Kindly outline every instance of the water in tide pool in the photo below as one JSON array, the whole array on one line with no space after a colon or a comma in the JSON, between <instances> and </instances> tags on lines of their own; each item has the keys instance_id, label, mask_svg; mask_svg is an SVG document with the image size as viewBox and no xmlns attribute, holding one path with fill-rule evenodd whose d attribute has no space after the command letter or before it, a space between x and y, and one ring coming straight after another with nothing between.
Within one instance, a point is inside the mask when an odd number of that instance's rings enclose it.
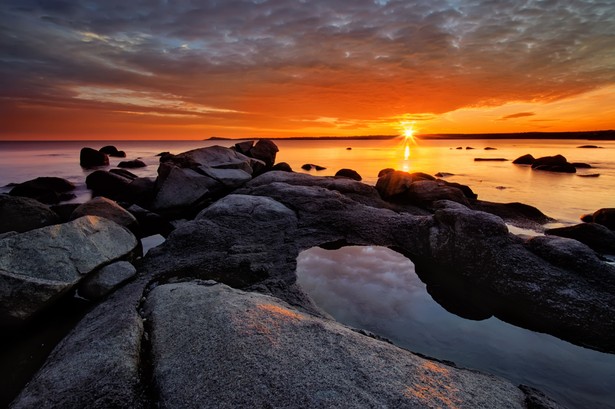
<instances>
[{"instance_id":1,"label":"water in tide pool","mask_svg":"<svg viewBox=\"0 0 615 409\"><path fill-rule=\"evenodd\" d=\"M517 385L523 384L538 388L560 403L571 408L615 408L615 354L603 353L577 346L549 335L526 330L504 322L494 317L479 321L462 318L449 312L432 299L425 285L416 273L414 264L402 255L386 248L353 246L334 250L313 248L300 253L297 262L297 282L319 306L340 322L353 327L366 329L389 339L403 348L442 360L452 361L459 367L476 369L503 377Z\"/></svg>"},{"instance_id":2,"label":"water in tide pool","mask_svg":"<svg viewBox=\"0 0 615 409\"><path fill-rule=\"evenodd\" d=\"M602 207L615 207L615 141L588 142L602 147L598 149L580 149L576 147L588 144L585 140L419 140L410 144L409 158L405 160L405 145L401 138L388 140L335 140L325 141L287 140L275 141L280 150L276 161L289 163L294 170L302 172L301 166L308 162L326 167L324 171L310 173L317 175L333 175L341 168L355 169L367 184L375 184L378 172L386 167L413 172L417 171L433 174L440 172L451 173L447 180L469 185L484 200L500 202L523 202L537 207L545 213L565 224L576 223L582 214L590 213ZM41 176L57 176L71 180L79 186L77 202L87 200L89 193L85 187L85 178L90 171L79 167L79 152L82 147L87 146L98 149L105 145L112 144L127 152L127 159L142 158L149 166L131 171L140 176L156 177L158 159L157 154L166 150L175 154L191 149L214 145L231 146L237 141L222 140L218 141L124 141L0 142L0 192L10 191L9 183L18 183ZM585 162L592 165L592 169L579 169L577 175L535 171L526 166L512 165L512 160L527 153L536 157L562 154L571 162ZM501 158L509 159L503 162L475 162L474 158ZM125 159L110 158L112 166ZM589 174L599 174L599 177L580 177ZM486 146L496 150L485 150Z\"/></svg>"}]
</instances>

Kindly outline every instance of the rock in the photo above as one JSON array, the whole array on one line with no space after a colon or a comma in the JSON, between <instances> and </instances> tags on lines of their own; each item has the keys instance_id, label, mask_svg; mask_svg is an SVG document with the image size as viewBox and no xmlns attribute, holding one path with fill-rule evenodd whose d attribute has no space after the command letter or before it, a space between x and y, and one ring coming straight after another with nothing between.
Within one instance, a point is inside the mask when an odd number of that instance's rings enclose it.
<instances>
[{"instance_id":1,"label":"rock","mask_svg":"<svg viewBox=\"0 0 615 409\"><path fill-rule=\"evenodd\" d=\"M7 194L0 194L0 233L11 232L9 231L20 232L24 232L46 226L52 225L60 222L60 217L46 205L36 200L24 197L5 195Z\"/></svg>"},{"instance_id":2,"label":"rock","mask_svg":"<svg viewBox=\"0 0 615 409\"><path fill-rule=\"evenodd\" d=\"M541 170L554 172L567 173L576 173L576 168L572 164L568 163L565 157L561 155L551 156L543 157L536 159L532 165L531 164L533 170Z\"/></svg>"},{"instance_id":3,"label":"rock","mask_svg":"<svg viewBox=\"0 0 615 409\"><path fill-rule=\"evenodd\" d=\"M577 146L577 148L588 149L594 149L601 148L600 146L592 145L580 145L582 146Z\"/></svg>"},{"instance_id":4,"label":"rock","mask_svg":"<svg viewBox=\"0 0 615 409\"><path fill-rule=\"evenodd\" d=\"M573 226L549 229L545 230L545 234L574 239L585 244L596 251L603 253L615 254L615 232L600 224L594 223L584 223Z\"/></svg>"},{"instance_id":5,"label":"rock","mask_svg":"<svg viewBox=\"0 0 615 409\"><path fill-rule=\"evenodd\" d=\"M141 354L142 347L146 348L143 341L143 321L136 308L141 297L143 284L125 286L115 293L85 316L69 334L52 351L44 365L25 387L21 393L11 404L11 409L42 408L89 408L94 409L117 408L128 408L143 409L147 408L145 394L146 386L141 383L142 374L146 371Z\"/></svg>"},{"instance_id":6,"label":"rock","mask_svg":"<svg viewBox=\"0 0 615 409\"><path fill-rule=\"evenodd\" d=\"M68 223L45 227L0 240L0 322L8 324L26 320L35 313L47 307L63 294L75 287L80 280L92 271L112 261L129 256L137 246L137 240L128 230L109 220L94 216L86 216Z\"/></svg>"},{"instance_id":7,"label":"rock","mask_svg":"<svg viewBox=\"0 0 615 409\"><path fill-rule=\"evenodd\" d=\"M134 180L138 178L138 175L135 174L125 169L120 169L114 168L109 170L109 172L120 176L125 178L129 180Z\"/></svg>"},{"instance_id":8,"label":"rock","mask_svg":"<svg viewBox=\"0 0 615 409\"><path fill-rule=\"evenodd\" d=\"M275 162L276 155L279 150L273 141L266 139L259 139L256 143L250 150L248 156L263 161L265 164L265 169L271 169Z\"/></svg>"},{"instance_id":9,"label":"rock","mask_svg":"<svg viewBox=\"0 0 615 409\"><path fill-rule=\"evenodd\" d=\"M593 222L593 214L585 214L587 215L582 215L580 218L580 220L586 223L590 223Z\"/></svg>"},{"instance_id":10,"label":"rock","mask_svg":"<svg viewBox=\"0 0 615 409\"><path fill-rule=\"evenodd\" d=\"M434 175L439 178L454 176L456 174L445 172L439 172Z\"/></svg>"},{"instance_id":11,"label":"rock","mask_svg":"<svg viewBox=\"0 0 615 409\"><path fill-rule=\"evenodd\" d=\"M104 153L111 157L116 157L121 158L126 157L126 153L123 151L118 150L115 146L111 145L107 145L98 150L103 153Z\"/></svg>"},{"instance_id":12,"label":"rock","mask_svg":"<svg viewBox=\"0 0 615 409\"><path fill-rule=\"evenodd\" d=\"M61 204L50 206L50 209L57 214L60 218L60 223L65 223L71 220L71 216L74 210L79 207L83 203L65 203Z\"/></svg>"},{"instance_id":13,"label":"rock","mask_svg":"<svg viewBox=\"0 0 615 409\"><path fill-rule=\"evenodd\" d=\"M288 163L284 162L278 162L280 163L276 163L271 169L272 171L276 171L293 172L293 171L291 167Z\"/></svg>"},{"instance_id":14,"label":"rock","mask_svg":"<svg viewBox=\"0 0 615 409\"><path fill-rule=\"evenodd\" d=\"M471 204L472 209L490 213L498 216L507 222L519 227L524 228L538 230L542 230L542 225L554 220L543 213L535 207L518 202L508 203L499 203L477 200Z\"/></svg>"},{"instance_id":15,"label":"rock","mask_svg":"<svg viewBox=\"0 0 615 409\"><path fill-rule=\"evenodd\" d=\"M150 326L152 371L160 407L342 407L442 407L446 406L475 407L524 408L525 394L514 385L497 377L457 368L422 358L388 343L363 335L337 323L300 312L274 298L258 294L242 292L211 283L188 282L158 286L148 296L144 308ZM233 388L220 387L231 384Z\"/></svg>"},{"instance_id":16,"label":"rock","mask_svg":"<svg viewBox=\"0 0 615 409\"><path fill-rule=\"evenodd\" d=\"M570 164L565 164L567 165L540 165L533 167L533 170L537 170L554 172L563 173L574 173L576 172L576 168Z\"/></svg>"},{"instance_id":17,"label":"rock","mask_svg":"<svg viewBox=\"0 0 615 409\"><path fill-rule=\"evenodd\" d=\"M138 223L137 236L141 238L159 234L166 238L175 228L169 221L158 214L143 208L137 205L131 205L127 210L136 218Z\"/></svg>"},{"instance_id":18,"label":"rock","mask_svg":"<svg viewBox=\"0 0 615 409\"><path fill-rule=\"evenodd\" d=\"M577 176L581 177L590 178L599 177L600 175L599 173L596 173L592 174L577 174Z\"/></svg>"},{"instance_id":19,"label":"rock","mask_svg":"<svg viewBox=\"0 0 615 409\"><path fill-rule=\"evenodd\" d=\"M92 273L82 280L79 286L79 295L87 299L94 300L99 300L132 278L136 275L136 268L130 263L126 261L120 261L107 265Z\"/></svg>"},{"instance_id":20,"label":"rock","mask_svg":"<svg viewBox=\"0 0 615 409\"><path fill-rule=\"evenodd\" d=\"M467 150L471 150L475 149L475 148L468 146L466 146L465 149Z\"/></svg>"},{"instance_id":21,"label":"rock","mask_svg":"<svg viewBox=\"0 0 615 409\"><path fill-rule=\"evenodd\" d=\"M438 180L439 184L458 189L463 193L466 198L471 199L477 199L478 195L472 191L472 190L469 186L461 184L454 182L450 182L443 180Z\"/></svg>"},{"instance_id":22,"label":"rock","mask_svg":"<svg viewBox=\"0 0 615 409\"><path fill-rule=\"evenodd\" d=\"M352 147L347 147L346 150L352 150Z\"/></svg>"},{"instance_id":23,"label":"rock","mask_svg":"<svg viewBox=\"0 0 615 409\"><path fill-rule=\"evenodd\" d=\"M570 164L576 168L582 168L584 169L591 168L593 167L589 164L580 162L574 162Z\"/></svg>"},{"instance_id":24,"label":"rock","mask_svg":"<svg viewBox=\"0 0 615 409\"><path fill-rule=\"evenodd\" d=\"M383 176L388 173L393 172L396 170L392 168L386 168L381 170L380 170L378 174L378 178L382 177Z\"/></svg>"},{"instance_id":25,"label":"rock","mask_svg":"<svg viewBox=\"0 0 615 409\"><path fill-rule=\"evenodd\" d=\"M344 177L359 181L361 181L362 177L356 171L351 169L343 168L336 172L335 176L338 177Z\"/></svg>"},{"instance_id":26,"label":"rock","mask_svg":"<svg viewBox=\"0 0 615 409\"><path fill-rule=\"evenodd\" d=\"M396 199L409 204L415 204L424 207L430 207L433 202L440 200L448 200L469 206L469 201L461 190L455 187L440 183L436 181L424 180L420 180L411 184L408 189L401 197Z\"/></svg>"},{"instance_id":27,"label":"rock","mask_svg":"<svg viewBox=\"0 0 615 409\"><path fill-rule=\"evenodd\" d=\"M603 208L594 212L592 216L592 221L605 226L611 230L615 230L615 208Z\"/></svg>"},{"instance_id":28,"label":"rock","mask_svg":"<svg viewBox=\"0 0 615 409\"><path fill-rule=\"evenodd\" d=\"M521 156L513 161L513 164L530 165L532 165L536 160L531 154L527 154Z\"/></svg>"},{"instance_id":29,"label":"rock","mask_svg":"<svg viewBox=\"0 0 615 409\"><path fill-rule=\"evenodd\" d=\"M322 166L314 164L305 164L300 167L303 169L309 171L313 169L317 171L325 170L327 168Z\"/></svg>"},{"instance_id":30,"label":"rock","mask_svg":"<svg viewBox=\"0 0 615 409\"><path fill-rule=\"evenodd\" d=\"M491 147L485 147L484 150L497 150L497 148Z\"/></svg>"},{"instance_id":31,"label":"rock","mask_svg":"<svg viewBox=\"0 0 615 409\"><path fill-rule=\"evenodd\" d=\"M458 150L462 150L464 148L460 146L455 148Z\"/></svg>"},{"instance_id":32,"label":"rock","mask_svg":"<svg viewBox=\"0 0 615 409\"><path fill-rule=\"evenodd\" d=\"M101 166L109 166L109 159L108 155L104 153L88 147L83 147L80 152L80 166L85 168L89 168Z\"/></svg>"},{"instance_id":33,"label":"rock","mask_svg":"<svg viewBox=\"0 0 615 409\"><path fill-rule=\"evenodd\" d=\"M137 159L133 159L135 160L125 161L121 161L117 166L120 168L140 168L145 167L148 165L146 163L141 160Z\"/></svg>"},{"instance_id":34,"label":"rock","mask_svg":"<svg viewBox=\"0 0 615 409\"><path fill-rule=\"evenodd\" d=\"M21 183L14 186L9 193L10 195L17 196L27 197L38 200L40 202L47 204L55 204L61 201L69 200L75 197L75 195L69 192L75 189L75 185L71 182L65 179L56 177L38 177L38 178Z\"/></svg>"},{"instance_id":35,"label":"rock","mask_svg":"<svg viewBox=\"0 0 615 409\"><path fill-rule=\"evenodd\" d=\"M153 208L159 211L170 213L192 212L205 206L210 201L239 187L252 178L255 169L263 169L265 162L240 154L234 150L218 146L214 146L190 151L175 156L160 164L158 171L158 178L156 182L156 192L153 202Z\"/></svg>"},{"instance_id":36,"label":"rock","mask_svg":"<svg viewBox=\"0 0 615 409\"><path fill-rule=\"evenodd\" d=\"M508 161L508 159L504 158L474 158L474 161L498 161L496 162Z\"/></svg>"},{"instance_id":37,"label":"rock","mask_svg":"<svg viewBox=\"0 0 615 409\"><path fill-rule=\"evenodd\" d=\"M249 140L251 141L247 141L236 143L234 147L236 151L247 156L249 156L250 151L254 145L254 141Z\"/></svg>"},{"instance_id":38,"label":"rock","mask_svg":"<svg viewBox=\"0 0 615 409\"><path fill-rule=\"evenodd\" d=\"M101 170L96 170L88 175L86 178L86 186L93 191L93 194L107 197L116 200L120 200L130 194L129 186L133 179L114 173Z\"/></svg>"},{"instance_id":39,"label":"rock","mask_svg":"<svg viewBox=\"0 0 615 409\"><path fill-rule=\"evenodd\" d=\"M76 208L71 216L71 221L87 215L94 216L103 217L132 230L138 229L138 224L136 218L129 212L117 204L116 202L104 197L96 197Z\"/></svg>"},{"instance_id":40,"label":"rock","mask_svg":"<svg viewBox=\"0 0 615 409\"><path fill-rule=\"evenodd\" d=\"M391 200L404 193L409 187L413 183L420 180L435 180L435 177L421 172L411 173L393 170L385 172L380 171L378 175L383 174L379 178L376 184L376 188L381 196L385 200Z\"/></svg>"},{"instance_id":41,"label":"rock","mask_svg":"<svg viewBox=\"0 0 615 409\"><path fill-rule=\"evenodd\" d=\"M119 172L97 170L86 176L86 184L88 188L92 190L95 196L103 196L118 201L125 201L130 203L149 204L153 198L155 185L154 181L149 178L132 178L132 176Z\"/></svg>"}]
</instances>

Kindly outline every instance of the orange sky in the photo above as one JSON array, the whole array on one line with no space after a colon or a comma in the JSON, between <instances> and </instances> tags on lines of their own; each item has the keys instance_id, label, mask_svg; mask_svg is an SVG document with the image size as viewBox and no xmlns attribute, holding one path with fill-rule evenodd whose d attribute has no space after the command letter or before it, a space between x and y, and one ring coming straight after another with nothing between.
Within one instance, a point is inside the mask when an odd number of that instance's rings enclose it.
<instances>
[{"instance_id":1,"label":"orange sky","mask_svg":"<svg viewBox=\"0 0 615 409\"><path fill-rule=\"evenodd\" d=\"M238 137L399 134L401 122L411 123L418 133L459 133L598 130L615 129L615 8L599 1L543 2L527 1L509 2L442 0L429 1L357 0L295 2L282 0L173 2L136 6L117 0L66 3L9 0L0 5L0 111L2 118L0 140L51 139L201 139L213 136Z\"/></svg>"}]
</instances>

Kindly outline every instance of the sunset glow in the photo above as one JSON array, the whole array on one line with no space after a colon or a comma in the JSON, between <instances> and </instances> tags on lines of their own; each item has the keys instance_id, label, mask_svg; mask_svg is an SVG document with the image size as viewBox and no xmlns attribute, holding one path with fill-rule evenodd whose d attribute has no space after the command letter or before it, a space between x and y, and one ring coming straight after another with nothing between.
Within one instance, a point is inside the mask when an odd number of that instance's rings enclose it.
<instances>
[{"instance_id":1,"label":"sunset glow","mask_svg":"<svg viewBox=\"0 0 615 409\"><path fill-rule=\"evenodd\" d=\"M0 71L2 124L0 139L201 139L213 136L250 137L399 134L399 121L415 122L421 133L460 133L597 130L615 128L615 40L611 32L615 22L615 8L609 1L581 0L570 2L514 1L509 2L440 0L431 2L383 1L252 1L242 0L127 3L123 1L50 2L7 0L0 7Z\"/></svg>"}]
</instances>

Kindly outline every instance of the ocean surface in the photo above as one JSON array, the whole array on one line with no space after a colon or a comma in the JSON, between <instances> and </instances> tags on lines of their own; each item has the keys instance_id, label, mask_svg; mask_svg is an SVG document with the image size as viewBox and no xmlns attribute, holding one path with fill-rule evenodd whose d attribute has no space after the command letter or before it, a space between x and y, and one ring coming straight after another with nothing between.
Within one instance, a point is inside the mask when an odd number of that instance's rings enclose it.
<instances>
[{"instance_id":1,"label":"ocean surface","mask_svg":"<svg viewBox=\"0 0 615 409\"><path fill-rule=\"evenodd\" d=\"M326 141L280 140L275 142L279 148L277 162L288 162L295 171L302 172L301 166L307 162L327 167L322 171L310 171L315 175L333 175L341 168L352 168L362 176L365 183L375 184L380 169L391 168L413 172L417 171L433 174L440 172L450 173L446 180L467 184L479 195L479 199L498 202L521 202L533 205L562 224L572 224L578 222L580 216L603 207L615 207L615 141L559 140L419 140L409 143L409 158L405 159L405 141L401 138L388 140L330 140ZM154 155L166 151L176 154L195 148L216 145L231 147L236 141L220 140L216 141L107 141L27 142L0 142L0 192L10 191L8 184L21 182L41 176L58 176L73 181L78 187L76 202L87 200L89 193L85 187L85 177L93 170L84 170L79 165L80 148L87 146L97 149L110 144L127 153L127 159L141 158L149 166L131 171L140 176L155 177L159 158ZM527 153L536 157L562 154L571 162L584 162L592 165L592 169L579 169L576 175L534 171L527 166L512 165L512 160ZM475 162L474 158L506 158L504 162ZM576 147L588 144L599 145L601 149L580 149ZM112 166L126 159L110 158ZM580 177L588 174L599 174L599 177ZM486 146L496 150L485 150Z\"/></svg>"},{"instance_id":2,"label":"ocean surface","mask_svg":"<svg viewBox=\"0 0 615 409\"><path fill-rule=\"evenodd\" d=\"M569 407L600 408L615 408L615 355L589 350L552 337L513 326L493 317L482 321L467 320L450 313L431 299L410 260L388 249L373 247L349 247L330 252L319 248L307 250L299 256L297 270L299 282L320 306L341 322L373 331L412 351L456 362L459 366L472 368L502 376L516 383L528 384L545 391ZM447 172L446 180L469 185L482 200L501 202L520 202L533 205L555 220L553 226L577 224L580 216L604 207L615 207L615 141L557 140L417 140L413 143L400 138L388 140L278 140L277 162L288 162L295 171L324 176L334 175L341 168L355 169L367 184L375 184L379 170L386 168L433 174ZM85 202L91 195L85 185L85 178L92 171L79 167L79 150L86 146L98 149L108 144L127 152L127 158L110 158L111 168L120 161L139 158L149 165L145 168L130 170L139 176L156 177L160 152L180 153L195 148L217 145L230 147L238 141L219 140L215 141L77 141L55 142L0 142L0 192L9 192L12 183L19 183L41 176L56 176L66 178L78 186L74 202ZM571 162L585 162L593 166L589 169L579 169L577 175L534 171L527 166L513 165L511 160L528 153L536 157L562 154ZM308 163L327 167L322 171L302 171L301 166ZM508 158L508 162L475 161L475 158ZM597 149L578 149L578 145L597 144ZM596 177L581 177L589 174L600 174Z\"/></svg>"}]
</instances>

